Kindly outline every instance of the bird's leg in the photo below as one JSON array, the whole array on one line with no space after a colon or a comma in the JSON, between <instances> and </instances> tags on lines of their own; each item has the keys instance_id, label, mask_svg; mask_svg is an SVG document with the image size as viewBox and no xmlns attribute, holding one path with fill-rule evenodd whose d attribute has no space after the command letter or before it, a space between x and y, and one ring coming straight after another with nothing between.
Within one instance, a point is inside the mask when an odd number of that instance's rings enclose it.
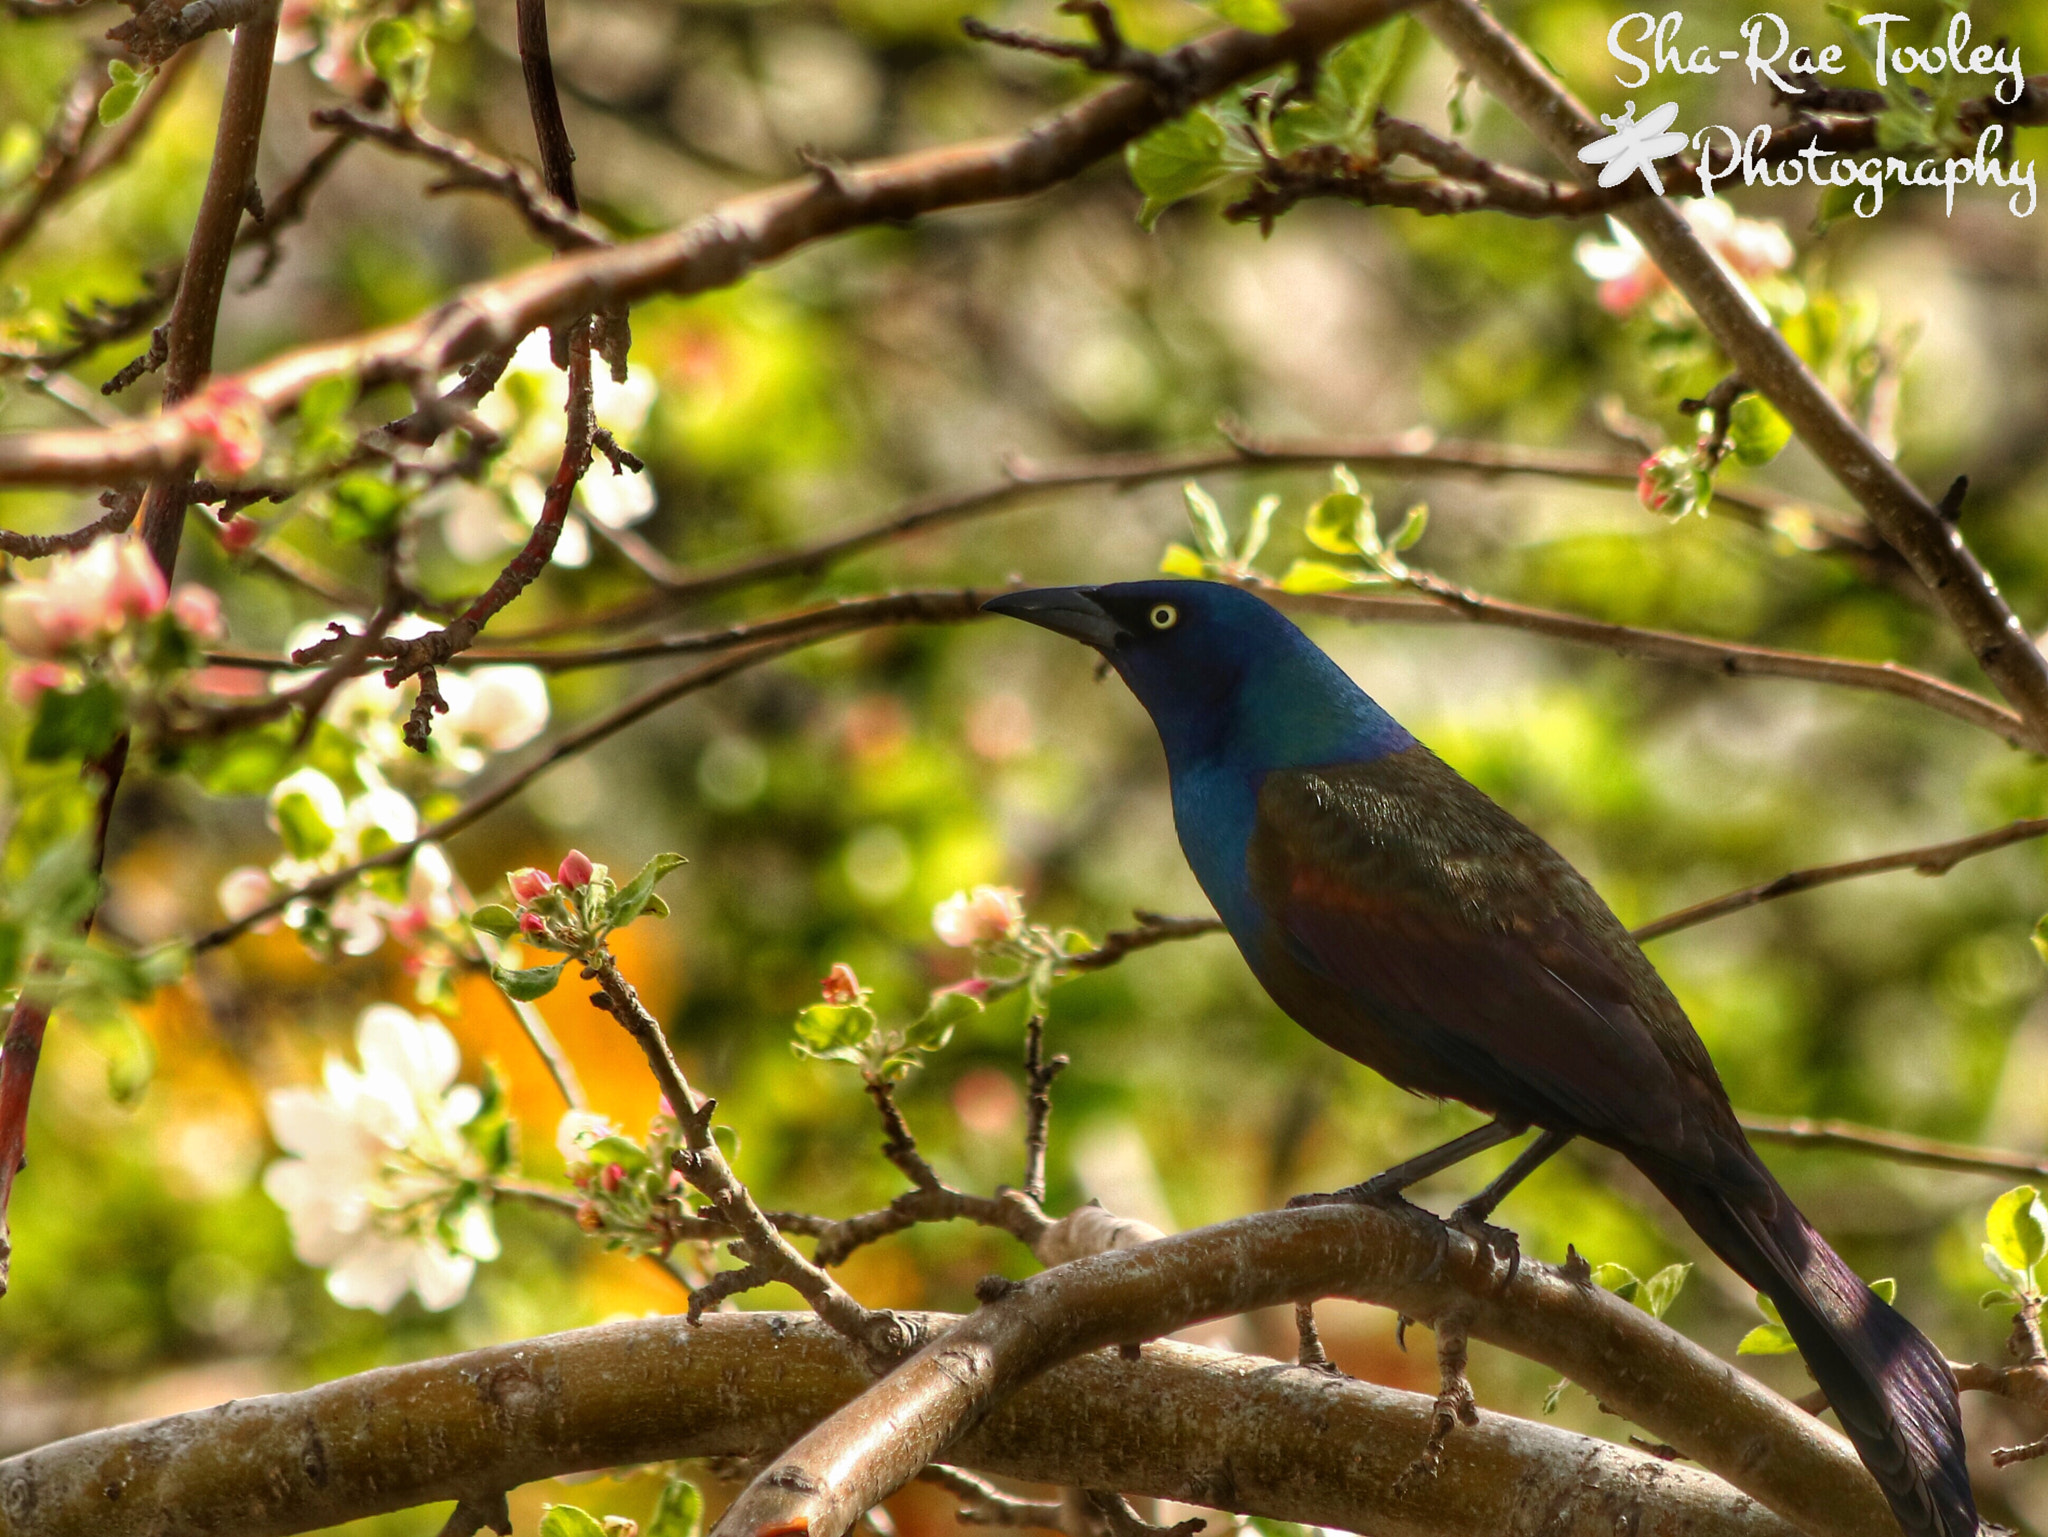
<instances>
[{"instance_id":1,"label":"bird's leg","mask_svg":"<svg viewBox=\"0 0 2048 1537\"><path fill-rule=\"evenodd\" d=\"M1487 1221L1500 1202L1537 1168L1572 1140L1572 1134L1545 1129L1501 1174L1478 1193L1454 1209L1447 1222L1471 1238L1495 1261L1507 1257L1507 1276L1504 1284L1511 1287L1518 1274L1521 1257L1518 1236L1511 1230L1493 1225Z\"/></svg>"},{"instance_id":2,"label":"bird's leg","mask_svg":"<svg viewBox=\"0 0 2048 1537\"><path fill-rule=\"evenodd\" d=\"M1289 1208L1325 1204L1406 1205L1401 1195L1405 1189L1468 1158L1522 1134L1527 1125L1496 1120L1394 1166L1369 1179L1334 1192L1305 1194L1289 1199Z\"/></svg>"}]
</instances>

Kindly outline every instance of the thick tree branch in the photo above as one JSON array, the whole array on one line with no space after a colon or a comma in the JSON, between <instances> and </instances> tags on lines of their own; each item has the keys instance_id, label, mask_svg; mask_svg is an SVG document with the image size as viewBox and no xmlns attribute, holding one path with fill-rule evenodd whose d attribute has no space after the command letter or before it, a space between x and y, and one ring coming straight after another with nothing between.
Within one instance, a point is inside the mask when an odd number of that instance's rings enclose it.
<instances>
[{"instance_id":1,"label":"thick tree branch","mask_svg":"<svg viewBox=\"0 0 2048 1537\"><path fill-rule=\"evenodd\" d=\"M351 373L362 385L435 379L463 361L511 345L534 328L660 293L692 294L726 286L807 244L870 225L912 219L941 210L1028 196L1069 180L1167 119L1167 107L1143 84L1122 82L1012 139L958 145L836 171L830 181L814 176L735 201L680 229L603 251L587 252L469 289L426 315L373 334L299 349L240 375L234 382L273 417L287 410L307 387L325 377ZM173 411L152 420L101 430L0 435L0 484L86 484L164 474L186 467L204 447L204 426L192 413ZM1197 95L1208 95L1328 46L1405 8L1411 0L1297 0L1291 26L1275 35L1223 29L1173 51Z\"/></svg>"},{"instance_id":2,"label":"thick tree branch","mask_svg":"<svg viewBox=\"0 0 2048 1537\"><path fill-rule=\"evenodd\" d=\"M1616 214L1690 303L1741 377L1772 401L1811 451L1867 512L1872 522L1934 594L1981 666L2025 721L2028 746L2048 751L2048 664L1958 531L1875 445L1759 312L1753 300L1709 253L1677 210L1661 199L1627 206ZM1416 13L1445 46L1559 158L1576 167L1576 151L1604 135L1585 109L1522 43L1471 0L1429 0Z\"/></svg>"},{"instance_id":3,"label":"thick tree branch","mask_svg":"<svg viewBox=\"0 0 2048 1537\"><path fill-rule=\"evenodd\" d=\"M1621 1415L1674 1446L1815 1537L1867 1537L1890 1520L1877 1489L1840 1435L1612 1294L1527 1261L1504 1287L1490 1256L1425 1214L1332 1206L1264 1214L1063 1265L1007 1289L777 1457L723 1516L716 1537L759 1537L778 1532L840 1537L860 1515L1009 1401L1019 1388L1058 1363L1123 1341L1152 1338L1200 1320L1316 1296L1339 1295L1375 1302L1424 1321L1457 1309L1471 1334L1563 1372ZM1390 1450L1404 1467L1422 1447L1420 1436ZM1444 1486L1440 1479L1415 1481L1410 1494Z\"/></svg>"},{"instance_id":4,"label":"thick tree branch","mask_svg":"<svg viewBox=\"0 0 2048 1537\"><path fill-rule=\"evenodd\" d=\"M0 1463L0 1537L278 1537L435 1501L472 1499L557 1474L683 1458L750 1455L788 1442L870 1384L857 1351L815 1319L798 1313L713 1314L696 1329L673 1317L619 1323L373 1372L314 1388L79 1436ZM1103 1352L1053 1369L960 1442L947 1461L994 1476L1127 1491L1387 1537L1496 1537L1538 1521L1546 1537L1612 1537L1617 1530L1713 1537L1796 1537L1791 1527L1706 1473L1558 1429L1492 1413L1450 1440L1440 1478L1396 1496L1392 1482L1427 1431L1430 1398L1189 1345L1160 1343L1132 1363ZM953 1321L935 1313L920 1320L934 1330Z\"/></svg>"}]
</instances>

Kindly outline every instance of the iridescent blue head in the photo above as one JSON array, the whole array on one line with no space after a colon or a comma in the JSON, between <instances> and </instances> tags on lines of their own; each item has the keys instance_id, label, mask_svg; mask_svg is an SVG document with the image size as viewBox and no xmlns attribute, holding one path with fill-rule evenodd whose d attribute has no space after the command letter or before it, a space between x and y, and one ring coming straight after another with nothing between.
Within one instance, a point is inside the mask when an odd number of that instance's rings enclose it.
<instances>
[{"instance_id":1,"label":"iridescent blue head","mask_svg":"<svg viewBox=\"0 0 2048 1537\"><path fill-rule=\"evenodd\" d=\"M1368 760L1413 745L1413 739L1285 616L1250 591L1211 581L1159 580L1092 587L1050 588L1006 594L984 604L985 611L1009 615L1082 641L1100 651L1151 714L1176 774L1201 764L1224 764L1249 773Z\"/></svg>"}]
</instances>

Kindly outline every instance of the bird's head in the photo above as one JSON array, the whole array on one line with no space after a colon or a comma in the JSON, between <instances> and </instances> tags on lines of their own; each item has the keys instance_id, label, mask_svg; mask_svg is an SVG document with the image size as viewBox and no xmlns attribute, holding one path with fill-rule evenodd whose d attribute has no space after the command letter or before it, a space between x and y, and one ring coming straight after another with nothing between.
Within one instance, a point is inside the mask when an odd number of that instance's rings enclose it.
<instances>
[{"instance_id":1,"label":"bird's head","mask_svg":"<svg viewBox=\"0 0 2048 1537\"><path fill-rule=\"evenodd\" d=\"M1283 614L1250 591L1217 582L1169 579L1086 587L1046 588L1004 594L983 604L985 611L1015 617L1083 642L1101 652L1152 716L1172 761L1223 753L1259 756L1263 768L1374 756L1413 741Z\"/></svg>"}]
</instances>

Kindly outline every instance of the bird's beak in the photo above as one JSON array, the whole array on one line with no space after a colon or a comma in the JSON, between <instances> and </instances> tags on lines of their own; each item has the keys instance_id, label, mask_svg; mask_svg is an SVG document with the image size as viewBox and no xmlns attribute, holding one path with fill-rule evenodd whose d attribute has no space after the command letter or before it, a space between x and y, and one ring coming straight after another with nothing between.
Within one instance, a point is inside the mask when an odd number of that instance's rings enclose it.
<instances>
[{"instance_id":1,"label":"bird's beak","mask_svg":"<svg viewBox=\"0 0 2048 1537\"><path fill-rule=\"evenodd\" d=\"M1091 588L1046 588L1003 594L982 604L983 611L1014 617L1080 641L1108 654L1129 634L1121 624L1094 599Z\"/></svg>"}]
</instances>

